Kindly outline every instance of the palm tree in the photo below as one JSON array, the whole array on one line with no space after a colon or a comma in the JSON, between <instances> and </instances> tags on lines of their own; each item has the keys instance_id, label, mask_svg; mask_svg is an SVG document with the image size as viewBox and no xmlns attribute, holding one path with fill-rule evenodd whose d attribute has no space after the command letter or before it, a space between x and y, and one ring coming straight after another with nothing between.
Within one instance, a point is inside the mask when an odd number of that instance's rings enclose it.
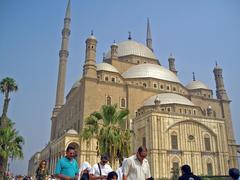
<instances>
[{"instance_id":1,"label":"palm tree","mask_svg":"<svg viewBox=\"0 0 240 180\"><path fill-rule=\"evenodd\" d=\"M19 158L23 158L22 145L23 147L24 141L23 137L18 135L18 131L13 127L14 125L11 121L7 119L7 127L5 128L0 128L0 178L6 171L8 160L10 158L14 159Z\"/></svg>"},{"instance_id":2,"label":"palm tree","mask_svg":"<svg viewBox=\"0 0 240 180\"><path fill-rule=\"evenodd\" d=\"M0 119L0 127L6 127L7 125L7 112L10 99L9 97L9 93L15 91L19 90L18 89L18 87L14 79L10 78L11 77L7 77L3 79L2 80L0 83L0 90L4 95L4 103L3 108L2 115Z\"/></svg>"},{"instance_id":3,"label":"palm tree","mask_svg":"<svg viewBox=\"0 0 240 180\"><path fill-rule=\"evenodd\" d=\"M124 125L129 112L127 109L117 110L117 105L103 105L100 112L94 112L89 115L86 119L85 123L85 127L81 135L84 140L90 141L90 139L95 138L97 141L97 155L101 154L106 153L110 156L110 162L113 166L113 164L117 158L121 162L123 158L128 156L130 151L130 140L132 131L124 128Z\"/></svg>"}]
</instances>

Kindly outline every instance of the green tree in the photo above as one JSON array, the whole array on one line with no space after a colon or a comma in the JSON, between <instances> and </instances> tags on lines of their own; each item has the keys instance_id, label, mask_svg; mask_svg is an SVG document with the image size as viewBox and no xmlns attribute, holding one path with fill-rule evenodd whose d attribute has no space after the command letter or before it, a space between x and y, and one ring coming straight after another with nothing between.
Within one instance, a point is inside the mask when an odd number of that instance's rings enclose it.
<instances>
[{"instance_id":1,"label":"green tree","mask_svg":"<svg viewBox=\"0 0 240 180\"><path fill-rule=\"evenodd\" d=\"M130 140L132 131L124 128L125 122L130 111L126 109L118 110L116 105L103 105L100 112L94 112L89 115L86 119L85 123L85 127L81 135L83 139L88 141L94 138L97 140L97 151L98 155L100 154L107 153L110 159L109 160L113 166L116 159L117 159L121 162L123 158L129 155L130 151Z\"/></svg>"},{"instance_id":2,"label":"green tree","mask_svg":"<svg viewBox=\"0 0 240 180\"><path fill-rule=\"evenodd\" d=\"M23 137L18 135L18 131L14 128L14 124L9 120L7 120L7 127L5 128L0 128L0 177L3 175L6 170L9 157L10 158L15 159L19 158L23 158L22 145L23 147L24 141Z\"/></svg>"},{"instance_id":3,"label":"green tree","mask_svg":"<svg viewBox=\"0 0 240 180\"><path fill-rule=\"evenodd\" d=\"M4 103L3 108L2 115L0 119L0 127L4 127L3 128L7 126L7 112L10 99L9 96L10 92L13 92L18 90L18 87L14 79L10 78L11 77L7 77L3 79L2 80L0 83L0 90L4 95Z\"/></svg>"}]
</instances>

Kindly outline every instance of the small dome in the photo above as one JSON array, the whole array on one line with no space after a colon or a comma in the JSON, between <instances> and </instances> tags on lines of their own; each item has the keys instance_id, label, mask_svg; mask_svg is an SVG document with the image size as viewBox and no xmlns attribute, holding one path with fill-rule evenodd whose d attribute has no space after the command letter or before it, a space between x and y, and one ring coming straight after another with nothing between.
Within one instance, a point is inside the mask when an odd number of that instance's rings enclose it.
<instances>
[{"instance_id":1,"label":"small dome","mask_svg":"<svg viewBox=\"0 0 240 180\"><path fill-rule=\"evenodd\" d=\"M115 67L110 64L106 63L99 63L101 64L97 64L97 71L102 71L100 70L106 71L119 73L119 72Z\"/></svg>"},{"instance_id":2,"label":"small dome","mask_svg":"<svg viewBox=\"0 0 240 180\"><path fill-rule=\"evenodd\" d=\"M155 95L151 97L147 100L145 101L143 105L146 106L147 106L155 105L155 101L157 97L160 101L160 105L167 104L178 104L185 105L194 106L194 105L190 100L183 96L177 94L171 93L160 93L162 94Z\"/></svg>"},{"instance_id":3,"label":"small dome","mask_svg":"<svg viewBox=\"0 0 240 180\"><path fill-rule=\"evenodd\" d=\"M69 129L67 132L67 134L73 134L77 135L79 133L77 131L73 129Z\"/></svg>"},{"instance_id":4,"label":"small dome","mask_svg":"<svg viewBox=\"0 0 240 180\"><path fill-rule=\"evenodd\" d=\"M208 89L209 91L209 87L202 82L197 80L195 81L190 82L187 86L186 84L186 88L191 90L196 89Z\"/></svg>"},{"instance_id":5,"label":"small dome","mask_svg":"<svg viewBox=\"0 0 240 180\"><path fill-rule=\"evenodd\" d=\"M71 89L73 89L79 87L81 83L80 84L81 76L73 85Z\"/></svg>"},{"instance_id":6,"label":"small dome","mask_svg":"<svg viewBox=\"0 0 240 180\"><path fill-rule=\"evenodd\" d=\"M91 35L86 39L89 40L97 40L95 36Z\"/></svg>"},{"instance_id":7,"label":"small dome","mask_svg":"<svg viewBox=\"0 0 240 180\"><path fill-rule=\"evenodd\" d=\"M130 55L135 55L144 57L153 59L157 59L156 57L150 49L144 45L133 40L126 40L128 41L119 42L121 43L117 44L118 48L118 57ZM111 58L111 51L108 51L106 55L106 59Z\"/></svg>"},{"instance_id":8,"label":"small dome","mask_svg":"<svg viewBox=\"0 0 240 180\"><path fill-rule=\"evenodd\" d=\"M73 84L72 89L76 88L80 86L80 81L79 80L77 81Z\"/></svg>"},{"instance_id":9,"label":"small dome","mask_svg":"<svg viewBox=\"0 0 240 180\"><path fill-rule=\"evenodd\" d=\"M148 77L163 80L180 83L180 81L176 75L174 73L167 69L162 66L153 64L141 64L134 66L130 68L125 72L122 75L123 77L127 79L130 78L146 78Z\"/></svg>"}]
</instances>

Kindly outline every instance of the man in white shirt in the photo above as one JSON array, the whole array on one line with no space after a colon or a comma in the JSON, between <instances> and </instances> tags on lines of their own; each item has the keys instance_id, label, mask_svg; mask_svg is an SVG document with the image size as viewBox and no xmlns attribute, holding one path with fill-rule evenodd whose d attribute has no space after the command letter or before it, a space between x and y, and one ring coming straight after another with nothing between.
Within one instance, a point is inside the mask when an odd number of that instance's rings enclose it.
<instances>
[{"instance_id":1,"label":"man in white shirt","mask_svg":"<svg viewBox=\"0 0 240 180\"><path fill-rule=\"evenodd\" d=\"M109 160L108 155L103 155L101 156L101 160L100 162L93 165L89 173L90 177L91 180L95 180L99 179L103 180L107 178L108 173L112 172L113 171L109 164L107 164Z\"/></svg>"},{"instance_id":2,"label":"man in white shirt","mask_svg":"<svg viewBox=\"0 0 240 180\"><path fill-rule=\"evenodd\" d=\"M148 162L146 158L147 154L147 148L142 146L141 145L138 149L137 153L135 155L131 156L124 161L123 166L123 180L145 180L149 178L151 178L150 168Z\"/></svg>"},{"instance_id":3,"label":"man in white shirt","mask_svg":"<svg viewBox=\"0 0 240 180\"><path fill-rule=\"evenodd\" d=\"M79 170L79 175L78 180L87 179L89 179L89 172L91 169L91 165L87 162L83 162L80 167Z\"/></svg>"}]
</instances>

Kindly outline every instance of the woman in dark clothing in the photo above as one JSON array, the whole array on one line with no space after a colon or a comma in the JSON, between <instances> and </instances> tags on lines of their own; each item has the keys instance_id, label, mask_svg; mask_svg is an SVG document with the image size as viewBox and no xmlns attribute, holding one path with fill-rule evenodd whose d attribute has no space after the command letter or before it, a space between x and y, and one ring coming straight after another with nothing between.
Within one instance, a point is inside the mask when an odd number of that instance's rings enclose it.
<instances>
[{"instance_id":1,"label":"woman in dark clothing","mask_svg":"<svg viewBox=\"0 0 240 180\"><path fill-rule=\"evenodd\" d=\"M39 165L39 166L36 171L36 180L47 180L48 178L48 174L49 176L47 168L46 164L47 166L46 160L42 160Z\"/></svg>"}]
</instances>

